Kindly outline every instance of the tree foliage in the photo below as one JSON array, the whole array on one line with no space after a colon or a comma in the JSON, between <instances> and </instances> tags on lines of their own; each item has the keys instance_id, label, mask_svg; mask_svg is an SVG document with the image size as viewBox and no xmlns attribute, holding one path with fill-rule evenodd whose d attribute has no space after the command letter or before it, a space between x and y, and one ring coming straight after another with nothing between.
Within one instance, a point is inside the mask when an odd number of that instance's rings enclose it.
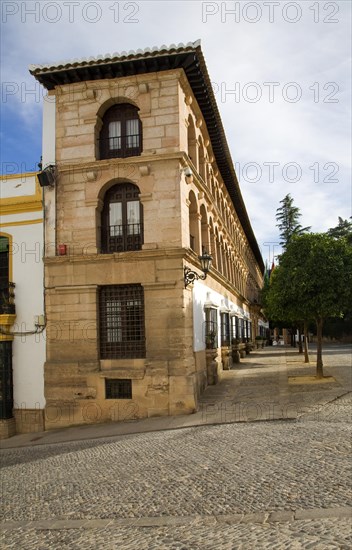
<instances>
[{"instance_id":1,"label":"tree foliage","mask_svg":"<svg viewBox=\"0 0 352 550\"><path fill-rule=\"evenodd\" d=\"M299 208L293 205L293 199L289 193L279 203L283 205L277 209L276 214L277 226L280 231L280 243L283 247L285 249L293 236L298 236L310 230L310 227L302 227L299 222L301 215Z\"/></svg>"},{"instance_id":2,"label":"tree foliage","mask_svg":"<svg viewBox=\"0 0 352 550\"><path fill-rule=\"evenodd\" d=\"M317 361L317 375L322 376L321 340L323 323L325 318L340 316L348 303L352 301L352 247L348 245L346 239L336 239L326 234L311 234L293 235L288 243L285 251L280 257L280 264L273 272L270 280L270 284L264 295L264 305L266 314L272 319L295 321L300 322L314 319L317 325L318 346Z\"/></svg>"},{"instance_id":3,"label":"tree foliage","mask_svg":"<svg viewBox=\"0 0 352 550\"><path fill-rule=\"evenodd\" d=\"M327 231L327 235L328 235L336 239L345 238L350 245L352 245L352 216L350 219L351 221L345 220L339 216L338 219L338 225L333 228L331 228Z\"/></svg>"}]
</instances>

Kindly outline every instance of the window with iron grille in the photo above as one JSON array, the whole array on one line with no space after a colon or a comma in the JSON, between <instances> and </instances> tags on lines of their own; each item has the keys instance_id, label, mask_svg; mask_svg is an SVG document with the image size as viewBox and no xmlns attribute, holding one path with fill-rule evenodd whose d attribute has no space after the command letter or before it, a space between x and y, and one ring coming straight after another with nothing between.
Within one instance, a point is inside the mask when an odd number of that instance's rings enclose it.
<instances>
[{"instance_id":1,"label":"window with iron grille","mask_svg":"<svg viewBox=\"0 0 352 550\"><path fill-rule=\"evenodd\" d=\"M207 307L205 310L205 314L206 318L205 323L205 341L207 349L212 349L217 348L218 340L217 332L218 328L217 320L218 312L216 308L211 308Z\"/></svg>"},{"instance_id":2,"label":"window with iron grille","mask_svg":"<svg viewBox=\"0 0 352 550\"><path fill-rule=\"evenodd\" d=\"M238 318L238 334L237 338L241 341L243 341L244 337L244 322L243 318Z\"/></svg>"},{"instance_id":3,"label":"window with iron grille","mask_svg":"<svg viewBox=\"0 0 352 550\"><path fill-rule=\"evenodd\" d=\"M225 312L221 312L221 345L224 346L228 346L230 342L230 320L229 313Z\"/></svg>"},{"instance_id":4,"label":"window with iron grille","mask_svg":"<svg viewBox=\"0 0 352 550\"><path fill-rule=\"evenodd\" d=\"M124 158L132 156L139 156L142 151L142 125L138 113L138 108L128 103L114 105L106 111L103 117L103 123L99 139L100 159L117 158Z\"/></svg>"},{"instance_id":5,"label":"window with iron grille","mask_svg":"<svg viewBox=\"0 0 352 550\"><path fill-rule=\"evenodd\" d=\"M108 285L100 288L100 356L102 359L113 358L141 358L145 357L145 333L144 310L144 293L141 285Z\"/></svg>"},{"instance_id":6,"label":"window with iron grille","mask_svg":"<svg viewBox=\"0 0 352 550\"><path fill-rule=\"evenodd\" d=\"M106 399L132 399L132 383L131 379L105 379L105 385Z\"/></svg>"},{"instance_id":7,"label":"window with iron grille","mask_svg":"<svg viewBox=\"0 0 352 550\"><path fill-rule=\"evenodd\" d=\"M131 183L119 183L110 188L105 195L102 213L102 232L101 247L103 253L109 253L127 251L140 250L143 243L143 208L140 203L139 196L140 191L138 187Z\"/></svg>"},{"instance_id":8,"label":"window with iron grille","mask_svg":"<svg viewBox=\"0 0 352 550\"><path fill-rule=\"evenodd\" d=\"M233 315L231 318L231 330L232 338L237 339L239 339L239 325L238 321L239 321L237 316Z\"/></svg>"}]
</instances>

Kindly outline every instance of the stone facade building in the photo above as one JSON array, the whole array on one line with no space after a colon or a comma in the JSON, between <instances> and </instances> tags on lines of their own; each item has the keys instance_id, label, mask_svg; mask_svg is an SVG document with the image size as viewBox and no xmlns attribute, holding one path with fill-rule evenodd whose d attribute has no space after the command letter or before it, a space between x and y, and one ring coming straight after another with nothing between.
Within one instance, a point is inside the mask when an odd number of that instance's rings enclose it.
<instances>
[{"instance_id":1,"label":"stone facade building","mask_svg":"<svg viewBox=\"0 0 352 550\"><path fill-rule=\"evenodd\" d=\"M93 422L190 413L196 410L198 397L208 383L214 383L231 359L230 340L245 341L254 339L259 329L258 292L262 284L263 261L244 205L199 42L165 48L133 52L49 66L32 66L29 71L49 91L44 103L43 166L55 165L55 185L44 186L46 256L45 273L47 327L47 356L45 370L46 428ZM202 273L199 257L206 251L214 260L206 279L197 279ZM195 280L186 286L185 279L188 269L196 273L189 276Z\"/></svg>"}]
</instances>

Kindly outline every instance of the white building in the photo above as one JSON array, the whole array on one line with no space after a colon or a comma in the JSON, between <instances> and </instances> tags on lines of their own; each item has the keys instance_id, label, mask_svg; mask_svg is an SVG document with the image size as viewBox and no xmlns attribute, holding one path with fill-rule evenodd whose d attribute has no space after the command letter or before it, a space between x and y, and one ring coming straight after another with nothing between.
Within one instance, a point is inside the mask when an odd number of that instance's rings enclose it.
<instances>
[{"instance_id":1,"label":"white building","mask_svg":"<svg viewBox=\"0 0 352 550\"><path fill-rule=\"evenodd\" d=\"M42 192L35 172L1 177L0 184L1 193L0 204L1 211L0 232L0 380L0 439L16 434L44 430L44 373L45 351L45 329L43 279L44 275L43 264L43 219Z\"/></svg>"}]
</instances>

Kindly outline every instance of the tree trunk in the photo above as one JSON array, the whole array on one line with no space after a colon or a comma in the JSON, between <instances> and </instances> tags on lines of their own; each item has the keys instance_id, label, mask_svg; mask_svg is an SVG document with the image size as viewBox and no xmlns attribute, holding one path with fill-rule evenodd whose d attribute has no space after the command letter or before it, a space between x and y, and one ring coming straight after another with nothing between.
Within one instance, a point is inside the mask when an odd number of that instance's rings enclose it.
<instances>
[{"instance_id":1,"label":"tree trunk","mask_svg":"<svg viewBox=\"0 0 352 550\"><path fill-rule=\"evenodd\" d=\"M305 358L304 363L309 363L308 343L308 324L305 320L304 325L304 352Z\"/></svg>"},{"instance_id":2,"label":"tree trunk","mask_svg":"<svg viewBox=\"0 0 352 550\"><path fill-rule=\"evenodd\" d=\"M296 329L294 326L291 330L291 347L296 347L295 333Z\"/></svg>"},{"instance_id":3,"label":"tree trunk","mask_svg":"<svg viewBox=\"0 0 352 550\"><path fill-rule=\"evenodd\" d=\"M303 353L302 338L302 334L301 325L299 325L298 330L299 346L299 353L301 354Z\"/></svg>"},{"instance_id":4,"label":"tree trunk","mask_svg":"<svg viewBox=\"0 0 352 550\"><path fill-rule=\"evenodd\" d=\"M317 327L317 353L316 374L317 378L323 378L323 371L322 350L322 339L323 319L319 317L316 321Z\"/></svg>"}]
</instances>

